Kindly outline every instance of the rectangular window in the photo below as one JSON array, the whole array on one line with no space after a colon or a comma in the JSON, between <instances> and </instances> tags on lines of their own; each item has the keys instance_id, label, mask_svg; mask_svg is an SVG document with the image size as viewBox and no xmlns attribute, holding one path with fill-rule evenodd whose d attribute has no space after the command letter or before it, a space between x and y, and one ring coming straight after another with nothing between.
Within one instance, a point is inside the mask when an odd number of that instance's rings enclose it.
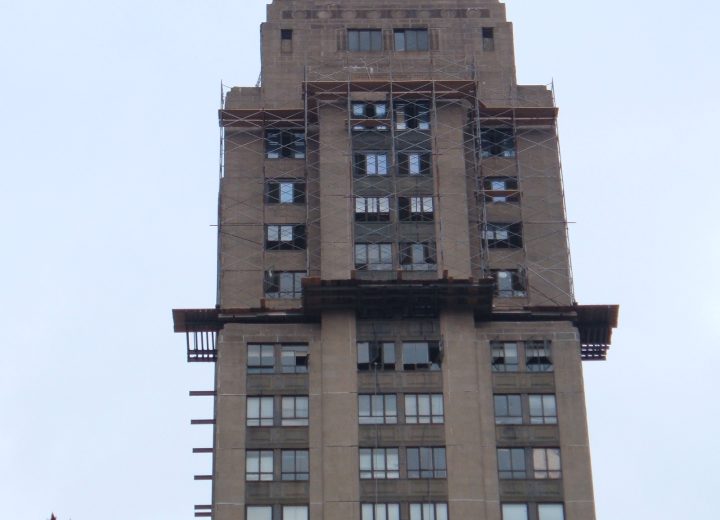
<instances>
[{"instance_id":1,"label":"rectangular window","mask_svg":"<svg viewBox=\"0 0 720 520\"><path fill-rule=\"evenodd\" d=\"M280 350L281 360L281 373L308 373L308 345L282 345Z\"/></svg>"},{"instance_id":2,"label":"rectangular window","mask_svg":"<svg viewBox=\"0 0 720 520\"><path fill-rule=\"evenodd\" d=\"M383 102L351 102L352 116L355 119L383 119L388 117L387 103Z\"/></svg>"},{"instance_id":3,"label":"rectangular window","mask_svg":"<svg viewBox=\"0 0 720 520\"><path fill-rule=\"evenodd\" d=\"M373 370L395 370L396 365L395 346L394 342L357 342L358 359L357 360L358 370L362 371Z\"/></svg>"},{"instance_id":4,"label":"rectangular window","mask_svg":"<svg viewBox=\"0 0 720 520\"><path fill-rule=\"evenodd\" d=\"M417 243L411 242L404 242L399 244L400 250L400 265L403 270L412 271L431 271L437 268L435 253L435 242L421 242Z\"/></svg>"},{"instance_id":5,"label":"rectangular window","mask_svg":"<svg viewBox=\"0 0 720 520\"><path fill-rule=\"evenodd\" d=\"M491 342L492 358L492 372L517 372L519 367L519 363L517 343L513 342Z\"/></svg>"},{"instance_id":6,"label":"rectangular window","mask_svg":"<svg viewBox=\"0 0 720 520\"><path fill-rule=\"evenodd\" d=\"M485 202L492 203L516 203L520 201L520 194L518 190L518 182L516 177L485 177L483 180L483 194Z\"/></svg>"},{"instance_id":7,"label":"rectangular window","mask_svg":"<svg viewBox=\"0 0 720 520\"><path fill-rule=\"evenodd\" d=\"M407 448L407 478L411 479L424 478L446 478L447 476L445 447L420 447L418 448Z\"/></svg>"},{"instance_id":8,"label":"rectangular window","mask_svg":"<svg viewBox=\"0 0 720 520\"><path fill-rule=\"evenodd\" d=\"M528 508L527 504L502 504L502 520L528 520Z\"/></svg>"},{"instance_id":9,"label":"rectangular window","mask_svg":"<svg viewBox=\"0 0 720 520\"><path fill-rule=\"evenodd\" d=\"M446 503L410 503L410 520L448 520L448 509Z\"/></svg>"},{"instance_id":10,"label":"rectangular window","mask_svg":"<svg viewBox=\"0 0 720 520\"><path fill-rule=\"evenodd\" d=\"M518 248L522 247L522 225L519 223L507 223L487 222L486 228L483 232L483 238L486 239L489 248Z\"/></svg>"},{"instance_id":11,"label":"rectangular window","mask_svg":"<svg viewBox=\"0 0 720 520\"><path fill-rule=\"evenodd\" d=\"M482 43L483 51L494 51L495 49L494 32L494 28L490 27L484 27L480 30L482 30Z\"/></svg>"},{"instance_id":12,"label":"rectangular window","mask_svg":"<svg viewBox=\"0 0 720 520\"><path fill-rule=\"evenodd\" d=\"M429 222L434 220L434 205L432 196L413 196L411 197L398 197L398 212L400 221L424 221Z\"/></svg>"},{"instance_id":13,"label":"rectangular window","mask_svg":"<svg viewBox=\"0 0 720 520\"><path fill-rule=\"evenodd\" d=\"M412 370L440 370L441 358L441 350L438 342L403 342L402 346L403 350L403 369L407 371Z\"/></svg>"},{"instance_id":14,"label":"rectangular window","mask_svg":"<svg viewBox=\"0 0 720 520\"><path fill-rule=\"evenodd\" d=\"M360 456L360 479L399 479L399 460L397 448L362 448L359 450Z\"/></svg>"},{"instance_id":15,"label":"rectangular window","mask_svg":"<svg viewBox=\"0 0 720 520\"><path fill-rule=\"evenodd\" d=\"M308 510L308 506L282 506L282 520L308 520L309 516Z\"/></svg>"},{"instance_id":16,"label":"rectangular window","mask_svg":"<svg viewBox=\"0 0 720 520\"><path fill-rule=\"evenodd\" d=\"M375 52L383 50L382 39L382 31L378 29L349 29L347 36L347 50L355 52Z\"/></svg>"},{"instance_id":17,"label":"rectangular window","mask_svg":"<svg viewBox=\"0 0 720 520\"><path fill-rule=\"evenodd\" d=\"M497 157L512 158L516 155L515 137L512 127L483 127L481 130L481 154L483 158Z\"/></svg>"},{"instance_id":18,"label":"rectangular window","mask_svg":"<svg viewBox=\"0 0 720 520\"><path fill-rule=\"evenodd\" d=\"M368 243L355 243L355 268L359 270L393 270L392 255L392 244L388 243L366 244Z\"/></svg>"},{"instance_id":19,"label":"rectangular window","mask_svg":"<svg viewBox=\"0 0 720 520\"><path fill-rule=\"evenodd\" d=\"M538 520L564 520L564 509L562 504L538 504Z\"/></svg>"},{"instance_id":20,"label":"rectangular window","mask_svg":"<svg viewBox=\"0 0 720 520\"><path fill-rule=\"evenodd\" d=\"M307 481L309 478L309 450L282 450L281 457L281 479L285 481Z\"/></svg>"},{"instance_id":21,"label":"rectangular window","mask_svg":"<svg viewBox=\"0 0 720 520\"><path fill-rule=\"evenodd\" d=\"M430 126L430 107L429 102L425 101L408 102L404 101L399 101L394 103L395 126L397 130L417 129L418 130L429 130Z\"/></svg>"},{"instance_id":22,"label":"rectangular window","mask_svg":"<svg viewBox=\"0 0 720 520\"><path fill-rule=\"evenodd\" d=\"M526 289L525 278L523 274L520 270L491 270L491 275L495 282L495 295L501 298L516 297L525 297L527 294Z\"/></svg>"},{"instance_id":23,"label":"rectangular window","mask_svg":"<svg viewBox=\"0 0 720 520\"><path fill-rule=\"evenodd\" d=\"M500 395L494 395L495 423L504 425L509 424L522 424L523 422L521 399L521 395L509 395L504 394Z\"/></svg>"},{"instance_id":24,"label":"rectangular window","mask_svg":"<svg viewBox=\"0 0 720 520\"><path fill-rule=\"evenodd\" d=\"M298 130L266 130L265 136L266 156L268 159L289 158L301 159L305 157L306 147L304 131Z\"/></svg>"},{"instance_id":25,"label":"rectangular window","mask_svg":"<svg viewBox=\"0 0 720 520\"><path fill-rule=\"evenodd\" d=\"M428 29L394 29L394 39L395 51L401 52L408 51L429 51L429 46Z\"/></svg>"},{"instance_id":26,"label":"rectangular window","mask_svg":"<svg viewBox=\"0 0 720 520\"><path fill-rule=\"evenodd\" d=\"M266 184L266 202L270 204L297 204L305 202L305 182L292 180L279 180L277 181L268 181Z\"/></svg>"},{"instance_id":27,"label":"rectangular window","mask_svg":"<svg viewBox=\"0 0 720 520\"><path fill-rule=\"evenodd\" d=\"M273 299L297 299L302 297L302 279L306 276L306 272L285 271L287 272L277 271L269 271L265 273L265 297Z\"/></svg>"},{"instance_id":28,"label":"rectangular window","mask_svg":"<svg viewBox=\"0 0 720 520\"><path fill-rule=\"evenodd\" d=\"M308 426L309 410L309 401L307 396L282 396L282 405L281 426Z\"/></svg>"},{"instance_id":29,"label":"rectangular window","mask_svg":"<svg viewBox=\"0 0 720 520\"><path fill-rule=\"evenodd\" d=\"M525 343L526 363L527 372L553 372L553 366L550 354L550 341L540 341L528 341Z\"/></svg>"},{"instance_id":30,"label":"rectangular window","mask_svg":"<svg viewBox=\"0 0 720 520\"><path fill-rule=\"evenodd\" d=\"M267 250L304 250L306 246L306 230L305 225L299 224L273 225L266 225L266 240L265 245Z\"/></svg>"},{"instance_id":31,"label":"rectangular window","mask_svg":"<svg viewBox=\"0 0 720 520\"><path fill-rule=\"evenodd\" d=\"M354 169L355 175L364 176L384 176L388 175L388 157L387 153L381 152L370 152L366 153L354 154Z\"/></svg>"},{"instance_id":32,"label":"rectangular window","mask_svg":"<svg viewBox=\"0 0 720 520\"><path fill-rule=\"evenodd\" d=\"M248 450L246 453L246 481L273 481L273 452L270 450Z\"/></svg>"},{"instance_id":33,"label":"rectangular window","mask_svg":"<svg viewBox=\"0 0 720 520\"><path fill-rule=\"evenodd\" d=\"M358 394L359 416L359 424L397 424L397 396L394 394Z\"/></svg>"},{"instance_id":34,"label":"rectangular window","mask_svg":"<svg viewBox=\"0 0 720 520\"><path fill-rule=\"evenodd\" d=\"M273 397L247 397L247 412L246 423L248 427L273 426L273 407Z\"/></svg>"},{"instance_id":35,"label":"rectangular window","mask_svg":"<svg viewBox=\"0 0 720 520\"><path fill-rule=\"evenodd\" d=\"M560 479L562 475L561 469L560 452L560 448L535 448L532 450L533 456L534 479Z\"/></svg>"},{"instance_id":36,"label":"rectangular window","mask_svg":"<svg viewBox=\"0 0 720 520\"><path fill-rule=\"evenodd\" d=\"M399 504L377 503L365 503L361 505L361 520L400 520L400 508Z\"/></svg>"},{"instance_id":37,"label":"rectangular window","mask_svg":"<svg viewBox=\"0 0 720 520\"><path fill-rule=\"evenodd\" d=\"M431 154L426 152L402 152L398 154L398 173L401 175L417 176L422 175L431 175Z\"/></svg>"},{"instance_id":38,"label":"rectangular window","mask_svg":"<svg viewBox=\"0 0 720 520\"><path fill-rule=\"evenodd\" d=\"M272 506L248 506L246 509L246 520L272 520Z\"/></svg>"},{"instance_id":39,"label":"rectangular window","mask_svg":"<svg viewBox=\"0 0 720 520\"><path fill-rule=\"evenodd\" d=\"M557 411L555 395L549 394L545 394L541 395L528 395L530 424L557 424Z\"/></svg>"},{"instance_id":40,"label":"rectangular window","mask_svg":"<svg viewBox=\"0 0 720 520\"><path fill-rule=\"evenodd\" d=\"M247 351L247 371L249 374L268 373L274 373L274 345L270 344L249 344Z\"/></svg>"},{"instance_id":41,"label":"rectangular window","mask_svg":"<svg viewBox=\"0 0 720 520\"><path fill-rule=\"evenodd\" d=\"M500 479L523 479L527 478L525 457L525 450L522 448L498 448L497 452L499 476Z\"/></svg>"},{"instance_id":42,"label":"rectangular window","mask_svg":"<svg viewBox=\"0 0 720 520\"><path fill-rule=\"evenodd\" d=\"M443 398L442 394L405 394L405 422L408 424L442 424L444 421L444 411Z\"/></svg>"},{"instance_id":43,"label":"rectangular window","mask_svg":"<svg viewBox=\"0 0 720 520\"><path fill-rule=\"evenodd\" d=\"M389 197L355 197L355 221L390 221L390 201Z\"/></svg>"}]
</instances>

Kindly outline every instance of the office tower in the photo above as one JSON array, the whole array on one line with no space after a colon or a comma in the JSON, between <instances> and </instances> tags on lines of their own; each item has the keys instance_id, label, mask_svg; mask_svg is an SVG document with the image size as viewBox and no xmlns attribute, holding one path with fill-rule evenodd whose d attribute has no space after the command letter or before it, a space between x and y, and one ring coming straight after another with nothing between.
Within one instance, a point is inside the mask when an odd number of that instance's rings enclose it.
<instances>
[{"instance_id":1,"label":"office tower","mask_svg":"<svg viewBox=\"0 0 720 520\"><path fill-rule=\"evenodd\" d=\"M212 504L198 507L196 514L222 520L593 520L594 508L581 362L605 358L618 307L577 305L573 292L553 94L546 86L516 84L512 30L500 1L438 0L429 3L406 0L274 0L262 29L262 74L257 86L228 89L219 116L223 134L218 227L218 288L216 308L174 311L175 331L187 333L188 361L216 363L212 449L212 484Z\"/></svg>"}]
</instances>

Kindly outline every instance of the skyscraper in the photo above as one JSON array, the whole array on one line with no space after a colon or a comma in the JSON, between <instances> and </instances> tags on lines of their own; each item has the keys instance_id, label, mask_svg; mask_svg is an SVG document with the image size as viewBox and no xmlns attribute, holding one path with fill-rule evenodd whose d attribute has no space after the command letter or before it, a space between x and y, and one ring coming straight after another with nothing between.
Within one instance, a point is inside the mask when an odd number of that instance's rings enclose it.
<instances>
[{"instance_id":1,"label":"skyscraper","mask_svg":"<svg viewBox=\"0 0 720 520\"><path fill-rule=\"evenodd\" d=\"M187 333L188 361L216 363L213 448L212 476L212 504L198 507L196 514L222 520L593 520L594 508L581 361L604 359L617 318L618 306L577 305L573 292L553 93L548 87L516 84L512 30L502 2L489 0L381 1L273 0L262 28L262 74L257 86L228 89L219 116L223 135L218 228L218 294L215 308L174 310L175 331Z\"/></svg>"}]
</instances>

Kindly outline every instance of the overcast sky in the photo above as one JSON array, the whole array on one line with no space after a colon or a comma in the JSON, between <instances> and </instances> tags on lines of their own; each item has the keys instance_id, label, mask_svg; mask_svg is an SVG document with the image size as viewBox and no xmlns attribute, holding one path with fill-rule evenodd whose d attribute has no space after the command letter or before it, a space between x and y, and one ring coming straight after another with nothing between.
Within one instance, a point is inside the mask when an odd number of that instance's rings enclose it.
<instances>
[{"instance_id":1,"label":"overcast sky","mask_svg":"<svg viewBox=\"0 0 720 520\"><path fill-rule=\"evenodd\" d=\"M0 517L15 520L45 520L54 509L60 520L155 520L192 518L193 505L209 503L209 485L192 481L192 474L209 472L209 455L191 455L191 447L211 446L210 427L189 425L190 419L212 416L208 398L188 398L187 391L212 388L212 366L185 363L184 337L172 333L171 308L213 306L215 282L215 231L219 138L216 118L221 80L230 85L255 85L259 71L259 23L264 20L265 0L125 0L117 3L92 0L0 0L0 227L2 242L0 401ZM530 0L508 0L509 18L514 22L519 82L533 84L555 82L558 103L577 298L582 303L620 303L622 313L608 362L585 365L598 520L664 520L717 518L720 419L716 385L720 363L718 316L720 312L717 131L719 91L718 2Z\"/></svg>"}]
</instances>

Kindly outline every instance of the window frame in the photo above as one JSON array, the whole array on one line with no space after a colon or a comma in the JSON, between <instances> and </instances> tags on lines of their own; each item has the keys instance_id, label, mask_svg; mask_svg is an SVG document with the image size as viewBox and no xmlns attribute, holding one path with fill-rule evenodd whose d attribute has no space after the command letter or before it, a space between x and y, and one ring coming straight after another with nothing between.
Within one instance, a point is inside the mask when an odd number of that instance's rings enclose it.
<instances>
[{"instance_id":1,"label":"window frame","mask_svg":"<svg viewBox=\"0 0 720 520\"><path fill-rule=\"evenodd\" d=\"M498 473L499 480L524 480L528 478L528 469L527 457L525 448L505 447L499 447L496 451L497 455Z\"/></svg>"},{"instance_id":2,"label":"window frame","mask_svg":"<svg viewBox=\"0 0 720 520\"><path fill-rule=\"evenodd\" d=\"M361 503L361 520L401 520L400 511L400 503Z\"/></svg>"},{"instance_id":3,"label":"window frame","mask_svg":"<svg viewBox=\"0 0 720 520\"><path fill-rule=\"evenodd\" d=\"M493 399L494 404L495 422L496 425L520 425L524 423L522 400L521 394L494 394ZM513 411L519 412L512 415Z\"/></svg>"},{"instance_id":4,"label":"window frame","mask_svg":"<svg viewBox=\"0 0 720 520\"><path fill-rule=\"evenodd\" d=\"M392 250L393 242L379 243L371 243L367 242L359 243L354 243L354 265L356 270L369 271L387 271L394 269ZM379 261L370 262L371 258Z\"/></svg>"},{"instance_id":5,"label":"window frame","mask_svg":"<svg viewBox=\"0 0 720 520\"><path fill-rule=\"evenodd\" d=\"M305 395L283 395L281 398L281 407L280 425L284 427L304 427L309 425L309 396ZM286 403L292 403L292 406L286 406ZM298 403L305 403L304 407Z\"/></svg>"},{"instance_id":6,"label":"window frame","mask_svg":"<svg viewBox=\"0 0 720 520\"><path fill-rule=\"evenodd\" d=\"M516 134L513 127L500 125L496 126L480 127L480 154L482 158L515 158L517 154Z\"/></svg>"},{"instance_id":7,"label":"window frame","mask_svg":"<svg viewBox=\"0 0 720 520\"><path fill-rule=\"evenodd\" d=\"M285 374L306 374L309 370L309 344L299 344L286 343L284 344L280 344L279 355L280 353L280 373ZM292 358L295 363L285 363L285 358L291 356L283 356L287 353L293 353Z\"/></svg>"},{"instance_id":8,"label":"window frame","mask_svg":"<svg viewBox=\"0 0 720 520\"><path fill-rule=\"evenodd\" d=\"M436 244L431 240L416 242L401 242L398 244L399 250L399 264L401 269L405 271L433 271L437 269Z\"/></svg>"},{"instance_id":9,"label":"window frame","mask_svg":"<svg viewBox=\"0 0 720 520\"><path fill-rule=\"evenodd\" d=\"M435 211L434 196L430 195L414 195L398 197L398 217L401 222L433 222Z\"/></svg>"},{"instance_id":10,"label":"window frame","mask_svg":"<svg viewBox=\"0 0 720 520\"><path fill-rule=\"evenodd\" d=\"M304 180L292 179L275 179L271 180L267 180L265 184L265 203L270 204L288 205L295 204L304 204L306 200L306 183ZM288 189L285 185L290 185L289 200L287 199Z\"/></svg>"},{"instance_id":11,"label":"window frame","mask_svg":"<svg viewBox=\"0 0 720 520\"><path fill-rule=\"evenodd\" d=\"M482 231L483 238L487 243L487 247L495 249L501 248L506 249L517 249L523 247L522 223L518 222L511 223L501 222L486 222L485 227Z\"/></svg>"},{"instance_id":12,"label":"window frame","mask_svg":"<svg viewBox=\"0 0 720 520\"><path fill-rule=\"evenodd\" d=\"M541 480L557 480L562 478L562 462L560 448L549 448L545 447L539 448L536 447L531 449L532 463L532 474L534 479Z\"/></svg>"},{"instance_id":13,"label":"window frame","mask_svg":"<svg viewBox=\"0 0 720 520\"><path fill-rule=\"evenodd\" d=\"M265 224L265 249L269 251L296 251L305 250L307 241L306 236L306 224Z\"/></svg>"},{"instance_id":14,"label":"window frame","mask_svg":"<svg viewBox=\"0 0 720 520\"><path fill-rule=\"evenodd\" d=\"M257 482L274 481L274 455L273 450L246 450L246 469L245 480L249 481ZM269 467L267 465L269 456Z\"/></svg>"},{"instance_id":15,"label":"window frame","mask_svg":"<svg viewBox=\"0 0 720 520\"><path fill-rule=\"evenodd\" d=\"M395 129L400 131L411 130L418 130L425 131L430 130L431 124L430 102L426 100L409 101L405 100L396 100L393 105Z\"/></svg>"},{"instance_id":16,"label":"window frame","mask_svg":"<svg viewBox=\"0 0 720 520\"><path fill-rule=\"evenodd\" d=\"M365 29L353 28L348 28L346 36L346 47L349 52L381 52L384 50L383 37L383 33L382 29L370 28ZM363 43L363 38L366 33L367 35L367 41Z\"/></svg>"},{"instance_id":17,"label":"window frame","mask_svg":"<svg viewBox=\"0 0 720 520\"><path fill-rule=\"evenodd\" d=\"M282 514L282 520L309 520L309 507L306 505L283 505L281 510ZM292 516L288 513L292 512Z\"/></svg>"},{"instance_id":18,"label":"window frame","mask_svg":"<svg viewBox=\"0 0 720 520\"><path fill-rule=\"evenodd\" d=\"M428 28L397 28L393 30L393 44L395 52L426 52L430 50L430 34Z\"/></svg>"},{"instance_id":19,"label":"window frame","mask_svg":"<svg viewBox=\"0 0 720 520\"><path fill-rule=\"evenodd\" d=\"M248 396L246 399L246 427L270 427L274 426L274 397L270 396ZM251 403L257 402L257 416L251 414ZM268 407L270 415L267 415Z\"/></svg>"},{"instance_id":20,"label":"window frame","mask_svg":"<svg viewBox=\"0 0 720 520\"><path fill-rule=\"evenodd\" d=\"M442 393L436 393L432 394L429 393L425 394L405 394L404 398L405 424L444 424L444 398ZM421 413L426 409L428 413ZM438 402L439 404L439 413L438 410Z\"/></svg>"},{"instance_id":21,"label":"window frame","mask_svg":"<svg viewBox=\"0 0 720 520\"><path fill-rule=\"evenodd\" d=\"M409 520L448 520L448 504L444 502L422 502L424 503L411 502L409 505Z\"/></svg>"},{"instance_id":22,"label":"window frame","mask_svg":"<svg viewBox=\"0 0 720 520\"><path fill-rule=\"evenodd\" d=\"M555 394L528 394L528 412L529 422L531 425L544 424L558 424L557 407L557 400ZM539 410L540 414L532 413L537 410ZM536 400L536 404L532 403ZM552 404L548 403L552 400Z\"/></svg>"},{"instance_id":23,"label":"window frame","mask_svg":"<svg viewBox=\"0 0 720 520\"><path fill-rule=\"evenodd\" d=\"M515 341L490 341L491 355L491 372L508 372L515 373L520 371L520 361L519 342ZM514 356L508 356L508 352L506 349L510 347L511 345L514 350ZM508 363L507 359L514 359L515 363ZM502 352L500 352L500 348L502 348Z\"/></svg>"},{"instance_id":24,"label":"window frame","mask_svg":"<svg viewBox=\"0 0 720 520\"><path fill-rule=\"evenodd\" d=\"M491 276L494 280L495 285L494 290L494 294L500 298L527 297L527 286L523 270L515 269L497 269L491 271ZM509 278L506 282L505 278Z\"/></svg>"},{"instance_id":25,"label":"window frame","mask_svg":"<svg viewBox=\"0 0 720 520\"><path fill-rule=\"evenodd\" d=\"M397 358L394 341L356 341L357 355L357 361L358 371L381 370L395 371L397 366ZM363 354L363 349L367 349L367 363L364 362L365 357ZM367 344L367 347L360 346Z\"/></svg>"},{"instance_id":26,"label":"window frame","mask_svg":"<svg viewBox=\"0 0 720 520\"><path fill-rule=\"evenodd\" d=\"M445 447L408 447L406 450L406 457L407 479L432 479L447 478L447 464L446 451Z\"/></svg>"},{"instance_id":27,"label":"window frame","mask_svg":"<svg viewBox=\"0 0 720 520\"><path fill-rule=\"evenodd\" d=\"M246 518L248 520L273 520L273 507L269 505L248 505L245 510ZM261 515L263 516L256 516Z\"/></svg>"},{"instance_id":28,"label":"window frame","mask_svg":"<svg viewBox=\"0 0 720 520\"><path fill-rule=\"evenodd\" d=\"M426 341L403 341L401 346L402 348L402 361L403 371L437 371L441 370L442 364L442 350L439 341ZM424 345L428 355L422 357L428 361L412 363L407 362L411 350L417 352L420 345Z\"/></svg>"},{"instance_id":29,"label":"window frame","mask_svg":"<svg viewBox=\"0 0 720 520\"><path fill-rule=\"evenodd\" d=\"M266 298L273 299L300 299L302 296L302 279L308 276L306 271L274 271L270 272L266 271L264 282L264 293ZM288 282L291 282L291 289L288 290Z\"/></svg>"},{"instance_id":30,"label":"window frame","mask_svg":"<svg viewBox=\"0 0 720 520\"><path fill-rule=\"evenodd\" d=\"M527 372L533 372L538 373L554 371L554 366L552 360L552 355L551 342L548 340L528 340L524 342L525 358L525 367Z\"/></svg>"},{"instance_id":31,"label":"window frame","mask_svg":"<svg viewBox=\"0 0 720 520\"><path fill-rule=\"evenodd\" d=\"M266 129L264 134L265 146L265 155L266 159L274 160L281 159L305 159L306 155L306 139L304 130L292 129Z\"/></svg>"},{"instance_id":32,"label":"window frame","mask_svg":"<svg viewBox=\"0 0 720 520\"><path fill-rule=\"evenodd\" d=\"M357 222L386 222L390 221L391 205L389 196L356 196L354 207L354 220Z\"/></svg>"},{"instance_id":33,"label":"window frame","mask_svg":"<svg viewBox=\"0 0 720 520\"><path fill-rule=\"evenodd\" d=\"M364 425L398 424L398 405L397 394L358 394L358 424ZM367 409L367 413L363 414L363 409Z\"/></svg>"},{"instance_id":34,"label":"window frame","mask_svg":"<svg viewBox=\"0 0 720 520\"><path fill-rule=\"evenodd\" d=\"M397 152L398 176L420 177L432 175L432 153L426 150L409 150Z\"/></svg>"},{"instance_id":35,"label":"window frame","mask_svg":"<svg viewBox=\"0 0 720 520\"><path fill-rule=\"evenodd\" d=\"M309 449L283 449L281 452L281 481L309 481ZM286 461L290 461L290 467L286 467ZM304 456L299 458L305 461L298 459L298 453Z\"/></svg>"},{"instance_id":36,"label":"window frame","mask_svg":"<svg viewBox=\"0 0 720 520\"><path fill-rule=\"evenodd\" d=\"M380 150L382 151L369 151L357 152L353 154L353 172L356 177L386 177L390 174L391 166L389 158L389 152Z\"/></svg>"},{"instance_id":37,"label":"window frame","mask_svg":"<svg viewBox=\"0 0 720 520\"><path fill-rule=\"evenodd\" d=\"M275 372L275 344L259 343L248 343L247 348L246 365L248 374L271 374ZM257 359L256 363L251 362L252 359ZM269 350L270 355L266 356ZM253 352L257 350L257 354Z\"/></svg>"},{"instance_id":38,"label":"window frame","mask_svg":"<svg viewBox=\"0 0 720 520\"><path fill-rule=\"evenodd\" d=\"M399 448L386 448L359 448L359 458L360 480L395 480L400 478ZM365 463L370 462L369 466Z\"/></svg>"}]
</instances>

